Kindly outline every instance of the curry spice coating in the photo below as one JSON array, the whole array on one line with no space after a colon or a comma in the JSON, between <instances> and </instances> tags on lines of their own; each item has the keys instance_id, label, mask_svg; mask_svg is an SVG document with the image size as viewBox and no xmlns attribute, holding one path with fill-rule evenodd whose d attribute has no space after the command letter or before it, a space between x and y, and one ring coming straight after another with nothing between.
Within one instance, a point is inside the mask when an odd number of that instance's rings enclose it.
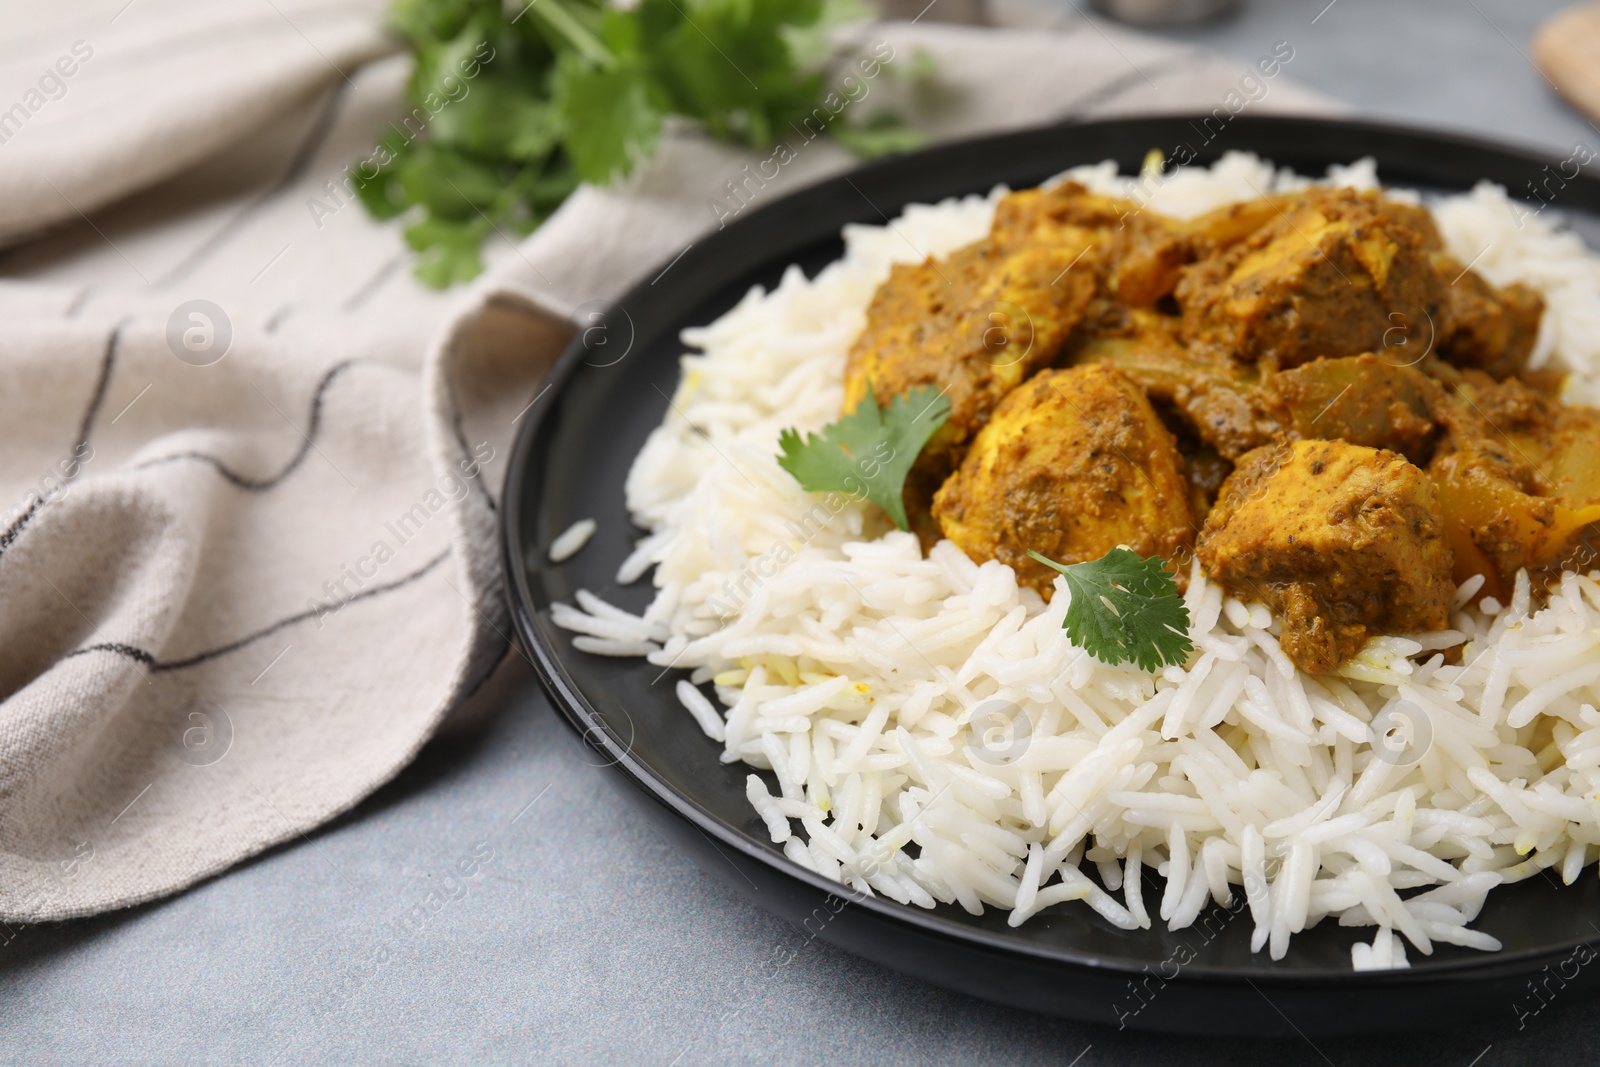
<instances>
[{"instance_id":1,"label":"curry spice coating","mask_svg":"<svg viewBox=\"0 0 1600 1067\"><path fill-rule=\"evenodd\" d=\"M1429 257L1425 236L1409 225L1405 213L1387 210L1387 202L1376 193L1341 189L1311 189L1279 210L1279 217L1236 245L1186 268L1175 294L1182 307L1185 341L1275 368L1289 368L1319 356L1338 357L1384 349L1386 343L1423 337L1440 301L1440 284Z\"/></svg>"},{"instance_id":2,"label":"curry spice coating","mask_svg":"<svg viewBox=\"0 0 1600 1067\"><path fill-rule=\"evenodd\" d=\"M1176 224L1155 213L1141 213L1136 202L1093 194L1078 184L1066 181L1048 189L1030 189L1007 195L999 202L989 236L944 258L894 266L869 306L866 325L847 355L844 411L853 411L871 385L880 406L915 387L934 386L950 400L950 416L925 449L906 482L904 497L911 524L927 548L937 540L938 530L927 513L932 494L960 462L970 441L1012 389L1057 360L1072 334L1086 318L1104 314L1118 296L1154 301L1170 293L1191 253Z\"/></svg>"},{"instance_id":3,"label":"curry spice coating","mask_svg":"<svg viewBox=\"0 0 1600 1067\"><path fill-rule=\"evenodd\" d=\"M907 515L926 548L938 539L927 509L934 491L960 461L970 439L988 420L1005 395L1054 358L1095 294L1092 276L1068 270L1079 249L1028 246L1010 248L986 239L942 259L893 266L889 279L879 287L868 310L867 325L849 351L845 375L845 411L851 411L865 397L869 383L880 406L918 387L932 386L950 401L950 416L930 440L907 479L904 492Z\"/></svg>"},{"instance_id":4,"label":"curry spice coating","mask_svg":"<svg viewBox=\"0 0 1600 1067\"><path fill-rule=\"evenodd\" d=\"M1535 579L1553 577L1566 567L1591 568L1596 562L1597 525L1600 521L1600 409L1562 405L1513 379L1494 383L1486 373L1468 371L1463 374L1439 412L1449 432L1441 451L1429 467L1445 512L1445 532L1455 552L1457 582L1480 573L1486 575L1485 592L1503 600L1509 595L1516 572L1525 567Z\"/></svg>"},{"instance_id":5,"label":"curry spice coating","mask_svg":"<svg viewBox=\"0 0 1600 1067\"><path fill-rule=\"evenodd\" d=\"M932 510L944 534L975 560L997 559L1015 569L1019 582L1049 597L1055 573L1027 556L1030 549L1065 564L1096 560L1118 545L1176 562L1190 557L1195 532L1183 462L1172 437L1142 392L1125 377L1107 366L1088 366L1067 370L1045 370L1008 396L978 435L960 467L936 494Z\"/></svg>"},{"instance_id":6,"label":"curry spice coating","mask_svg":"<svg viewBox=\"0 0 1600 1067\"><path fill-rule=\"evenodd\" d=\"M1297 667L1311 673L1328 673L1357 653L1371 634L1435 631L1446 627L1455 585L1451 578L1453 555L1445 538L1435 487L1425 474L1398 454L1339 441L1302 440L1249 453L1226 483L1201 533L1197 552L1206 572L1244 600L1265 602L1281 622L1280 647Z\"/></svg>"}]
</instances>

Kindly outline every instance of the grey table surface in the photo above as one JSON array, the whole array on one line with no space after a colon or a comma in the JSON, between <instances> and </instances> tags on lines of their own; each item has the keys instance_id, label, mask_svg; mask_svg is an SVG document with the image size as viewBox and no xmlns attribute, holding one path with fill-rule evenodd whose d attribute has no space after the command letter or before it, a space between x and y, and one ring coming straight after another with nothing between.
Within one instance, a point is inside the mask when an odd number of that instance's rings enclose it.
<instances>
[{"instance_id":1,"label":"grey table surface","mask_svg":"<svg viewBox=\"0 0 1600 1067\"><path fill-rule=\"evenodd\" d=\"M473 701L462 724L432 743L399 779L337 823L165 902L93 919L0 931L0 1062L22 1064L129 1063L165 1064L816 1063L1193 1064L1282 1063L1474 1065L1590 1063L1600 1057L1600 1003L1554 1003L1520 1030L1511 1009L1472 1028L1411 1036L1303 1042L1184 1039L1128 1033L1010 1010L888 971L807 936L723 888L670 850L622 800L549 708L526 663L514 654ZM1561 4L1534 0L1246 0L1238 16L1216 25L1161 33L1250 61L1281 39L1296 48L1290 74L1368 114L1515 141L1564 155L1576 141L1600 145L1600 132L1560 103L1526 57L1533 28ZM465 856L477 869L440 906L424 903ZM795 960L770 978L773 952L793 949Z\"/></svg>"}]
</instances>

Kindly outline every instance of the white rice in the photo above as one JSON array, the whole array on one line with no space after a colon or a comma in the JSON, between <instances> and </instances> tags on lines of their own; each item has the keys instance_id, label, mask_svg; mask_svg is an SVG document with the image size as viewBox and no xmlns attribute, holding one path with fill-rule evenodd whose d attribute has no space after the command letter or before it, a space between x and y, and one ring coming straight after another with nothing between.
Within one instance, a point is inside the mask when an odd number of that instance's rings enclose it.
<instances>
[{"instance_id":1,"label":"white rice","mask_svg":"<svg viewBox=\"0 0 1600 1067\"><path fill-rule=\"evenodd\" d=\"M1291 668L1266 609L1233 600L1195 569L1187 594L1195 651L1189 666L1152 673L1102 663L1074 647L1061 628L1069 597L1061 578L1048 605L996 561L977 565L947 541L924 557L915 539L848 494L806 494L775 462L782 427L817 428L839 417L845 354L889 265L949 252L986 234L999 191L909 209L890 226L847 226L845 256L810 280L793 268L770 294L756 288L716 323L684 332L683 376L670 411L635 461L626 486L629 511L649 531L618 575L626 583L654 567L655 601L637 618L584 593L554 616L582 649L691 669L693 683L713 682L722 712L686 681L677 697L728 761L774 772L778 796L752 774L747 795L774 842L796 863L862 891L916 904L1008 909L1013 926L1052 906L1078 901L1120 928L1187 927L1212 902L1247 909L1256 947L1281 959L1293 935L1326 918L1377 931L1351 955L1355 968L1409 967L1404 941L1426 956L1436 941L1493 951L1499 942L1470 928L1491 888L1544 873L1571 883L1600 848L1600 583L1569 573L1535 613L1524 575L1510 604L1463 608L1476 585L1462 587L1447 634L1377 638L1336 676L1311 677ZM1572 369L1575 397L1600 396L1600 260L1542 216L1517 220L1503 190L1485 184L1434 209L1452 252L1497 282L1528 281L1549 301L1539 359ZM1111 163L1068 172L1098 190L1146 198L1153 209L1184 216L1307 181L1238 153L1154 184L1117 176ZM1377 182L1371 160L1331 171L1330 180L1365 187ZM1145 887L1151 868L1167 879L1159 901ZM1438 650L1464 644L1461 665L1447 665Z\"/></svg>"},{"instance_id":2,"label":"white rice","mask_svg":"<svg viewBox=\"0 0 1600 1067\"><path fill-rule=\"evenodd\" d=\"M561 563L572 557L587 544L597 528L595 520L587 518L574 523L553 540L548 551L550 562Z\"/></svg>"}]
</instances>

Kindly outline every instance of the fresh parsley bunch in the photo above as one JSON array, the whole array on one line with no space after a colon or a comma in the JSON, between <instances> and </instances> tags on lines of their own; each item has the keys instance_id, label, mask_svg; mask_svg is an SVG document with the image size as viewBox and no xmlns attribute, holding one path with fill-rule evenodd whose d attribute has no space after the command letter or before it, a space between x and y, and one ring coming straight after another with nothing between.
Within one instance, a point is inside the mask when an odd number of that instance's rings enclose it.
<instances>
[{"instance_id":1,"label":"fresh parsley bunch","mask_svg":"<svg viewBox=\"0 0 1600 1067\"><path fill-rule=\"evenodd\" d=\"M813 112L827 92L821 72L830 27L868 13L854 0L641 0L626 9L595 0L537 0L505 10L499 0L396 0L391 20L417 56L407 93L414 108L355 171L356 190L369 211L380 220L420 208L404 235L419 257L417 276L438 288L473 277L483 269L478 249L489 235L526 235L548 218L582 180L600 185L628 172L637 160L653 151L667 115L685 116L719 138L762 149ZM864 155L913 147L916 136L879 116L869 123L839 124L841 142Z\"/></svg>"}]
</instances>

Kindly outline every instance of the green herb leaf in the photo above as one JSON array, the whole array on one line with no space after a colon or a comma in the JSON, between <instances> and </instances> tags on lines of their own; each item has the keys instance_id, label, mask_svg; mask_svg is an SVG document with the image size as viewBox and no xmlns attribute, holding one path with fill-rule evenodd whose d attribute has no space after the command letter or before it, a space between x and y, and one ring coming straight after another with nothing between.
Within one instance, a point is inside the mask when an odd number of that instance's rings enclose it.
<instances>
[{"instance_id":1,"label":"green herb leaf","mask_svg":"<svg viewBox=\"0 0 1600 1067\"><path fill-rule=\"evenodd\" d=\"M419 279L436 288L443 288L456 282L471 279L483 270L478 250L490 227L481 218L458 221L433 217L413 224L404 231L407 244L420 254L416 269Z\"/></svg>"},{"instance_id":2,"label":"green herb leaf","mask_svg":"<svg viewBox=\"0 0 1600 1067\"><path fill-rule=\"evenodd\" d=\"M793 63L802 70L814 70L821 67L835 51L834 32L841 27L852 23L870 21L875 15L875 11L861 0L823 0L820 12L815 21L804 23L792 23L783 27L780 32L788 46Z\"/></svg>"},{"instance_id":3,"label":"green herb leaf","mask_svg":"<svg viewBox=\"0 0 1600 1067\"><path fill-rule=\"evenodd\" d=\"M823 0L639 0L637 11L642 27L641 45L650 58L653 75L677 113L702 121L714 135L759 147L770 143L777 130L783 129L818 106L824 94L821 76L797 65L785 29L815 24L824 14Z\"/></svg>"},{"instance_id":4,"label":"green herb leaf","mask_svg":"<svg viewBox=\"0 0 1600 1067\"><path fill-rule=\"evenodd\" d=\"M484 78L457 101L443 108L433 121L429 132L439 143L466 150L488 159L500 156L519 162L543 160L560 144L565 130L563 115L555 105L518 91L516 87Z\"/></svg>"},{"instance_id":5,"label":"green herb leaf","mask_svg":"<svg viewBox=\"0 0 1600 1067\"><path fill-rule=\"evenodd\" d=\"M397 172L400 186L411 202L424 204L434 217L452 220L479 219L481 210L494 206L500 195L503 181L498 169L472 156L433 143L419 144L398 167Z\"/></svg>"},{"instance_id":6,"label":"green herb leaf","mask_svg":"<svg viewBox=\"0 0 1600 1067\"><path fill-rule=\"evenodd\" d=\"M925 82L930 81L937 76L937 62L927 50L919 46L914 50L911 63L903 73L906 78L914 82Z\"/></svg>"},{"instance_id":7,"label":"green herb leaf","mask_svg":"<svg viewBox=\"0 0 1600 1067\"><path fill-rule=\"evenodd\" d=\"M1129 661L1152 673L1165 665L1182 665L1193 647L1188 635L1189 613L1174 580L1159 557L1145 558L1130 550L1118 546L1096 561L1065 566L1031 550L1029 556L1064 575L1072 598L1063 625L1072 641L1099 659L1113 665Z\"/></svg>"},{"instance_id":8,"label":"green herb leaf","mask_svg":"<svg viewBox=\"0 0 1600 1067\"><path fill-rule=\"evenodd\" d=\"M448 39L458 33L482 7L480 0L395 0L389 18L397 31L414 42Z\"/></svg>"},{"instance_id":9,"label":"green herb leaf","mask_svg":"<svg viewBox=\"0 0 1600 1067\"><path fill-rule=\"evenodd\" d=\"M577 1L569 6L561 0L540 0L529 4L525 10L536 13L541 23L553 32L546 37L552 45L559 48L563 44L592 63L607 67L613 60L613 56L594 32L598 22L592 6Z\"/></svg>"},{"instance_id":10,"label":"green herb leaf","mask_svg":"<svg viewBox=\"0 0 1600 1067\"><path fill-rule=\"evenodd\" d=\"M832 29L865 15L861 0L638 0L626 8L605 0L540 0L503 5L500 0L392 0L390 24L408 43L417 61L406 88L411 110L392 125L376 175L370 153L354 184L372 216L442 224L415 231L430 255L418 263L419 278L442 286L469 277L482 261L463 249L469 233L525 234L543 223L580 181L613 182L654 151L668 115L691 120L713 136L765 151L792 128L820 124L864 157L915 148L921 139L884 119L849 127L830 119L841 111L820 71L837 46ZM921 53L903 64L921 70L928 62Z\"/></svg>"},{"instance_id":11,"label":"green herb leaf","mask_svg":"<svg viewBox=\"0 0 1600 1067\"><path fill-rule=\"evenodd\" d=\"M851 413L824 428L821 434L807 434L804 439L793 427L781 432L779 464L809 492L842 491L879 503L901 530L909 529L902 496L904 480L929 438L949 417L950 401L933 387L919 388L893 398L887 408L880 409L869 381L866 395Z\"/></svg>"},{"instance_id":12,"label":"green herb leaf","mask_svg":"<svg viewBox=\"0 0 1600 1067\"><path fill-rule=\"evenodd\" d=\"M600 185L629 172L635 160L654 151L663 116L652 102L643 71L637 65L619 63L606 68L592 66L569 54L559 61L554 81L556 102L565 120L565 146L580 177Z\"/></svg>"},{"instance_id":13,"label":"green herb leaf","mask_svg":"<svg viewBox=\"0 0 1600 1067\"><path fill-rule=\"evenodd\" d=\"M369 175L368 170L369 161L365 160L352 169L356 193L371 215L380 220L396 217L405 211L409 203L398 183L396 172L409 156L413 146L398 134L391 133L380 141L381 149L389 153L388 162Z\"/></svg>"},{"instance_id":14,"label":"green herb leaf","mask_svg":"<svg viewBox=\"0 0 1600 1067\"><path fill-rule=\"evenodd\" d=\"M927 136L905 125L892 113L880 112L861 125L836 124L831 131L835 139L847 149L865 158L872 158L911 151L925 146L928 142Z\"/></svg>"}]
</instances>

